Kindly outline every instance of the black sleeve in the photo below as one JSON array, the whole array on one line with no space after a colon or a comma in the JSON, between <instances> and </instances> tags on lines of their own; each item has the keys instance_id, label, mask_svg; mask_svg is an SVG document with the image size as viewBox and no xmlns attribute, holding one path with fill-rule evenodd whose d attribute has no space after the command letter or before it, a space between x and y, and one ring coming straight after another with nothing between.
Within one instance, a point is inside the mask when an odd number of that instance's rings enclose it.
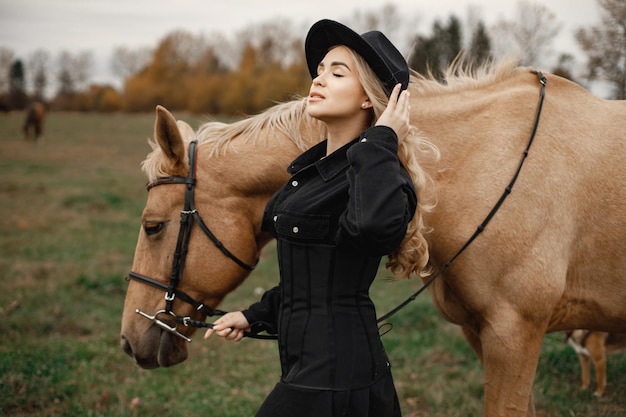
<instances>
[{"instance_id":1,"label":"black sleeve","mask_svg":"<svg viewBox=\"0 0 626 417\"><path fill-rule=\"evenodd\" d=\"M278 313L280 304L280 286L277 286L264 293L260 301L253 304L246 310L242 311L248 322L249 323L253 333L258 333L262 331L265 331L270 334L277 334Z\"/></svg>"},{"instance_id":2,"label":"black sleeve","mask_svg":"<svg viewBox=\"0 0 626 417\"><path fill-rule=\"evenodd\" d=\"M415 212L417 204L415 189L410 177L400 163L398 157L398 142L396 134L391 128L384 126L376 126L365 131L361 136L360 141L350 148L347 155L350 166L346 174L349 182L349 199L347 208L340 218L337 243L346 242L374 255L385 255L397 249L406 234L407 226Z\"/></svg>"}]
</instances>

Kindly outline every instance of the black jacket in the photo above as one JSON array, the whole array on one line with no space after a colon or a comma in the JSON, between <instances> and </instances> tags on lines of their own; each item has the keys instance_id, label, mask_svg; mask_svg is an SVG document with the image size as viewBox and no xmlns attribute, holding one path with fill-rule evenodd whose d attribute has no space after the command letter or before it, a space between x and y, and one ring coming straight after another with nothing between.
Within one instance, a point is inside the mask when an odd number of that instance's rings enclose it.
<instances>
[{"instance_id":1,"label":"black jacket","mask_svg":"<svg viewBox=\"0 0 626 417\"><path fill-rule=\"evenodd\" d=\"M255 330L263 329L278 334L283 382L309 388L337 390L361 388L369 385L388 372L389 365L378 332L375 309L368 293L383 255L393 252L400 245L417 205L416 194L410 177L400 164L397 155L397 137L391 128L379 126L367 130L358 138L326 157L326 141L322 142L305 152L290 165L291 180L272 197L265 210L261 228L276 237L281 280L279 285L265 293L261 301L252 305L244 314Z\"/></svg>"}]
</instances>

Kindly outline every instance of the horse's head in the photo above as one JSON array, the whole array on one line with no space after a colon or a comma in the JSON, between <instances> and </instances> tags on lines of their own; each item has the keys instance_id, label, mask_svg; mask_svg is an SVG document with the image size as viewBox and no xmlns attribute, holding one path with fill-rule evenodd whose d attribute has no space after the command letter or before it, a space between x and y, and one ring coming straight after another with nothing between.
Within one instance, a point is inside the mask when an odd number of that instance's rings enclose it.
<instances>
[{"instance_id":1,"label":"horse's head","mask_svg":"<svg viewBox=\"0 0 626 417\"><path fill-rule=\"evenodd\" d=\"M205 125L196 135L197 145L193 142L194 132L186 123L176 121L167 110L158 106L154 135L157 143L143 165L149 179L147 204L142 214L141 225L123 312L120 347L143 368L167 367L183 361L187 358L186 342L195 331L181 323L183 317L202 322L228 293L238 286L258 259L260 248L271 238L259 230L265 202L287 179L286 166L302 150L276 128L268 128L268 124L241 121L232 125L214 123Z\"/></svg>"},{"instance_id":2,"label":"horse's head","mask_svg":"<svg viewBox=\"0 0 626 417\"><path fill-rule=\"evenodd\" d=\"M203 320L210 309L215 307L227 293L236 287L249 272L245 265L254 265L258 255L258 222L253 221L250 211L254 211L245 195L238 194L228 186L231 175L223 170L223 162L200 157L188 146L195 133L185 122L177 122L166 109L158 107L155 126L155 138L158 145L143 165L150 178L148 200L142 215L141 224L131 275L136 280L131 280L127 292L122 323L121 344L125 352L132 356L141 367L171 366L186 359L187 353L185 338L191 336L194 330L174 321L179 317L189 317L194 320ZM206 226L212 236L219 240L227 250L232 251L232 258L228 256L206 235L201 225ZM178 290L206 307L197 310L198 304L185 302ZM169 308L164 298L167 293L173 300ZM171 290L166 289L172 282L179 280ZM190 160L195 166L194 172L190 172Z\"/></svg>"}]
</instances>

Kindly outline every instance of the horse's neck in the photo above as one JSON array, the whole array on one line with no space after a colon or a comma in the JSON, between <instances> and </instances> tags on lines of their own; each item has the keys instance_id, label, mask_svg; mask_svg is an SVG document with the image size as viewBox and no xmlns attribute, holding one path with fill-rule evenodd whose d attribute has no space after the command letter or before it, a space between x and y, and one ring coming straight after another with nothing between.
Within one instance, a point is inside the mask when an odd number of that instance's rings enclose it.
<instances>
[{"instance_id":1,"label":"horse's neck","mask_svg":"<svg viewBox=\"0 0 626 417\"><path fill-rule=\"evenodd\" d=\"M266 128L260 130L252 137L239 137L232 139L226 148L218 152L203 152L206 157L201 159L201 164L198 168L198 176L206 179L203 186L207 189L205 195L210 195L214 204L221 204L234 216L240 216L237 221L243 223L248 222L255 231L258 246L262 247L268 239L260 234L260 226L265 206L270 197L289 180L287 168L294 159L303 152L292 139L276 129ZM308 148L314 144L315 140L305 140L305 144Z\"/></svg>"},{"instance_id":2,"label":"horse's neck","mask_svg":"<svg viewBox=\"0 0 626 417\"><path fill-rule=\"evenodd\" d=\"M441 153L441 163L438 171L453 170L459 173L461 168L475 168L474 165L483 165L479 161L490 164L496 160L510 157L517 162L519 155L507 154L508 148L522 152L535 118L540 89L540 85L536 76L529 71L520 72L499 81L477 87L470 87L456 91L436 93L422 96L412 94L412 121L428 139L438 147Z\"/></svg>"},{"instance_id":3,"label":"horse's neck","mask_svg":"<svg viewBox=\"0 0 626 417\"><path fill-rule=\"evenodd\" d=\"M262 133L263 136L252 141L242 141L233 143L232 151L226 156L233 166L238 166L238 183L250 194L272 194L288 180L287 167L302 152L291 139L278 132L268 132L266 128Z\"/></svg>"},{"instance_id":4,"label":"horse's neck","mask_svg":"<svg viewBox=\"0 0 626 417\"><path fill-rule=\"evenodd\" d=\"M436 168L425 167L434 181L437 198L436 208L424 218L426 225L434 229L430 235L432 254L446 258L456 251L475 230L499 198L515 171L526 145L535 117L540 88L536 78L529 72L492 84L456 92L446 92L426 96L412 95L412 121L428 139L440 149L441 158Z\"/></svg>"}]
</instances>

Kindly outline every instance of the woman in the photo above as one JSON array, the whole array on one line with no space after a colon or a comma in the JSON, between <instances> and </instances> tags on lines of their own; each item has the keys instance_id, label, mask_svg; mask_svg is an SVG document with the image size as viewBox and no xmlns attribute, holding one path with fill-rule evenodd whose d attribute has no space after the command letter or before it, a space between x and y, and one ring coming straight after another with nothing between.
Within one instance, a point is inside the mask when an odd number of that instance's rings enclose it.
<instances>
[{"instance_id":1,"label":"woman","mask_svg":"<svg viewBox=\"0 0 626 417\"><path fill-rule=\"evenodd\" d=\"M307 114L325 123L327 139L302 154L288 168L292 179L269 200L261 227L276 237L280 271L280 284L264 294L261 301L242 312L229 313L217 320L214 327L206 332L205 339L214 334L239 342L246 330L278 333L282 378L257 412L257 416L288 417L325 416L384 417L401 415L388 360L379 336L375 309L368 293L382 256L391 254L391 265L406 275L425 267L425 258L419 224L408 227L416 211L417 199L412 179L399 161L398 145L411 131L409 120L408 66L400 53L382 33L374 31L360 35L338 22L323 20L312 25L305 43L307 63L313 80L308 99Z\"/></svg>"}]
</instances>

